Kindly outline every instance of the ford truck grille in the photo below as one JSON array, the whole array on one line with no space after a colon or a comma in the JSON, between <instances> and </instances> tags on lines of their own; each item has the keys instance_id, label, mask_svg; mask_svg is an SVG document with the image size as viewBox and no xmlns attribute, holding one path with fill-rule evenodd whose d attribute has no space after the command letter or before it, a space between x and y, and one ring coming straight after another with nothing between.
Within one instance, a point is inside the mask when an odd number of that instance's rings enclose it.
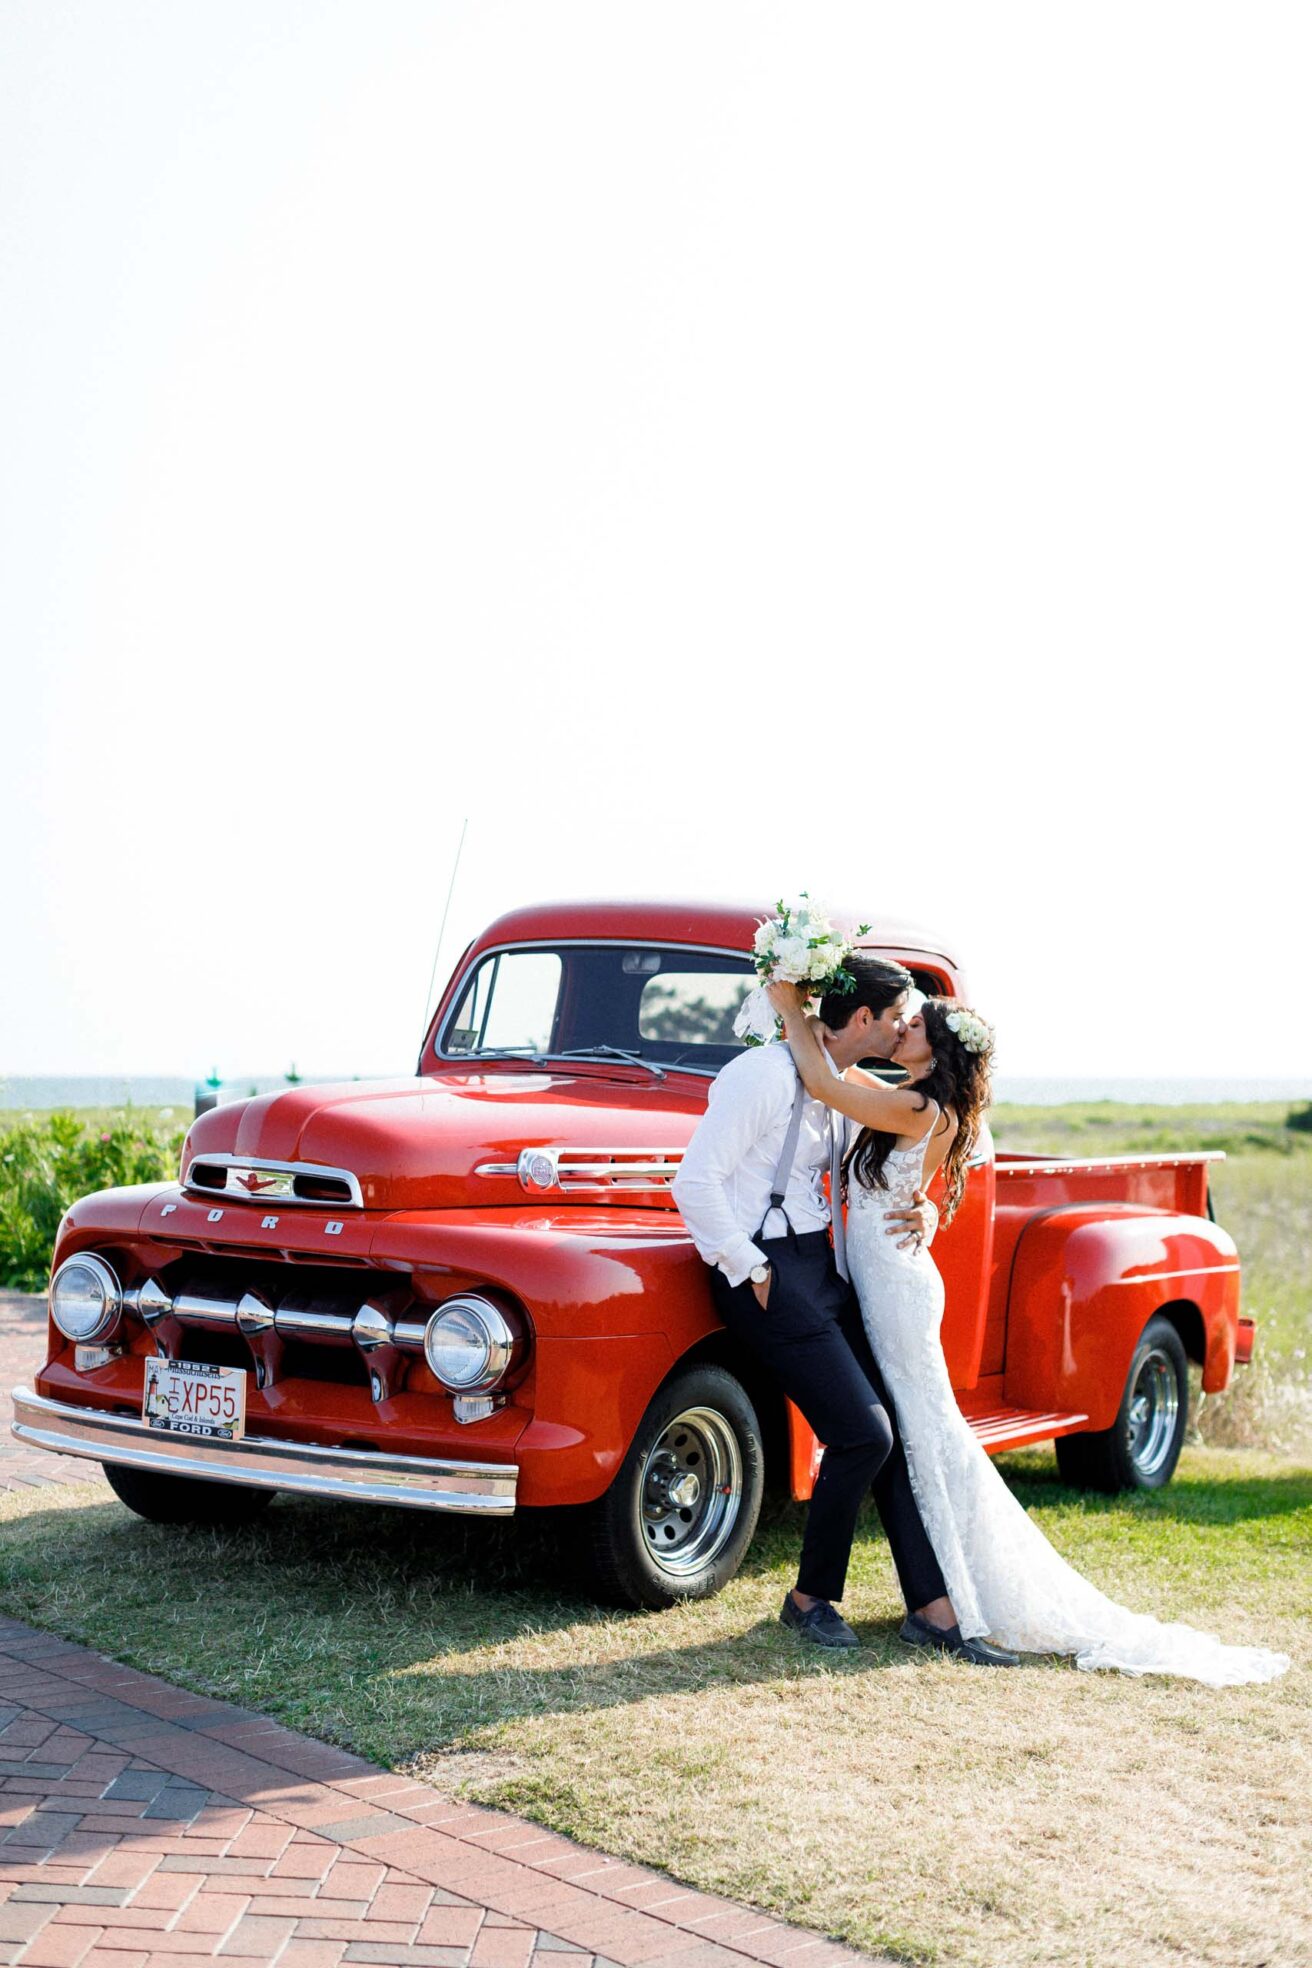
<instances>
[{"instance_id":1,"label":"ford truck grille","mask_svg":"<svg viewBox=\"0 0 1312 1968\"><path fill-rule=\"evenodd\" d=\"M529 1193L591 1193L668 1191L682 1161L682 1149L652 1148L561 1148L547 1145L523 1148L515 1162L491 1162L480 1164L475 1172L480 1176L515 1177Z\"/></svg>"},{"instance_id":2,"label":"ford truck grille","mask_svg":"<svg viewBox=\"0 0 1312 1968\"><path fill-rule=\"evenodd\" d=\"M348 1290L339 1279L273 1278L267 1270L233 1278L227 1266L210 1273L189 1272L182 1282L166 1286L153 1278L124 1292L125 1309L143 1321L162 1357L253 1367L259 1389L293 1377L369 1386L375 1400L387 1398L402 1385L411 1360L422 1359L426 1319L431 1308L417 1304L406 1285L380 1274L372 1291L366 1278Z\"/></svg>"}]
</instances>

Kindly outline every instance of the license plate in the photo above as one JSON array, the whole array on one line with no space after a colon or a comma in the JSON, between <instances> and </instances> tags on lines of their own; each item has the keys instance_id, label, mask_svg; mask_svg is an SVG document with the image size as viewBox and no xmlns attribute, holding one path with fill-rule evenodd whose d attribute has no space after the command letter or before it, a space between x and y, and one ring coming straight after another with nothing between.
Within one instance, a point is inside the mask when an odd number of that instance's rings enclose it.
<instances>
[{"instance_id":1,"label":"license plate","mask_svg":"<svg viewBox=\"0 0 1312 1968\"><path fill-rule=\"evenodd\" d=\"M238 1440L244 1435L247 1373L243 1370L213 1366L205 1363L170 1361L154 1357L146 1361L142 1417L151 1428L196 1437Z\"/></svg>"}]
</instances>

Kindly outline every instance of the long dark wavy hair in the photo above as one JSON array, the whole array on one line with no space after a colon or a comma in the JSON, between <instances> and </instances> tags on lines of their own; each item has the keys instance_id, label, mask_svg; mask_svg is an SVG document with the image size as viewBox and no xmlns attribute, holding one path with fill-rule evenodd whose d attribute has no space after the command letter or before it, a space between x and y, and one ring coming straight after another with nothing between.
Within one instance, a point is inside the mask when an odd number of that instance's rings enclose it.
<instances>
[{"instance_id":1,"label":"long dark wavy hair","mask_svg":"<svg viewBox=\"0 0 1312 1968\"><path fill-rule=\"evenodd\" d=\"M941 1223L950 1224L964 1193L970 1156L977 1143L991 1096L992 1041L980 1053L969 1050L946 1023L951 1013L968 1009L953 998L926 998L921 1007L926 1035L932 1049L932 1063L923 1076L910 1083L923 1111L933 1099L941 1109L952 1109L958 1120L957 1131L943 1164L944 1196ZM866 1127L860 1132L847 1164L847 1175L869 1189L888 1188L883 1166L898 1137L891 1133Z\"/></svg>"}]
</instances>

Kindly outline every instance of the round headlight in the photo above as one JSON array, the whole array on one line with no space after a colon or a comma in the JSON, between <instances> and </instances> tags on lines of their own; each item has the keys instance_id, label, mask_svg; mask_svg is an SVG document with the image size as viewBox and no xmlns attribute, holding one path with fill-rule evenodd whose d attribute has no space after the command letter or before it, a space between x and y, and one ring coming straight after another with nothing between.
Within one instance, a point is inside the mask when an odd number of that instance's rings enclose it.
<instances>
[{"instance_id":1,"label":"round headlight","mask_svg":"<svg viewBox=\"0 0 1312 1968\"><path fill-rule=\"evenodd\" d=\"M51 1281L49 1300L52 1317L59 1331L69 1340L80 1342L104 1340L116 1329L122 1313L122 1290L118 1279L108 1263L95 1255L84 1254L64 1262Z\"/></svg>"},{"instance_id":2,"label":"round headlight","mask_svg":"<svg viewBox=\"0 0 1312 1968\"><path fill-rule=\"evenodd\" d=\"M424 1343L425 1358L435 1377L445 1386L458 1392L481 1391L494 1386L509 1369L517 1351L517 1335L500 1309L488 1300L474 1294L450 1299L427 1320Z\"/></svg>"}]
</instances>

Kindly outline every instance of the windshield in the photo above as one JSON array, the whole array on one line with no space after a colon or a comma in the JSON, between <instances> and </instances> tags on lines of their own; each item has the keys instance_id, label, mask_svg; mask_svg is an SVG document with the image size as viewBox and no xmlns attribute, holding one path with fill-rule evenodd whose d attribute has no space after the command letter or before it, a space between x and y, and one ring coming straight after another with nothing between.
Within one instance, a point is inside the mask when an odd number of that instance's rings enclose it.
<instances>
[{"instance_id":1,"label":"windshield","mask_svg":"<svg viewBox=\"0 0 1312 1968\"><path fill-rule=\"evenodd\" d=\"M751 959L679 947L606 944L510 950L486 955L469 976L438 1040L441 1053L460 1058L499 1056L613 1058L620 1052L651 1066L678 1066L715 1073L743 1047L731 1028L740 1003L756 981Z\"/></svg>"}]
</instances>

